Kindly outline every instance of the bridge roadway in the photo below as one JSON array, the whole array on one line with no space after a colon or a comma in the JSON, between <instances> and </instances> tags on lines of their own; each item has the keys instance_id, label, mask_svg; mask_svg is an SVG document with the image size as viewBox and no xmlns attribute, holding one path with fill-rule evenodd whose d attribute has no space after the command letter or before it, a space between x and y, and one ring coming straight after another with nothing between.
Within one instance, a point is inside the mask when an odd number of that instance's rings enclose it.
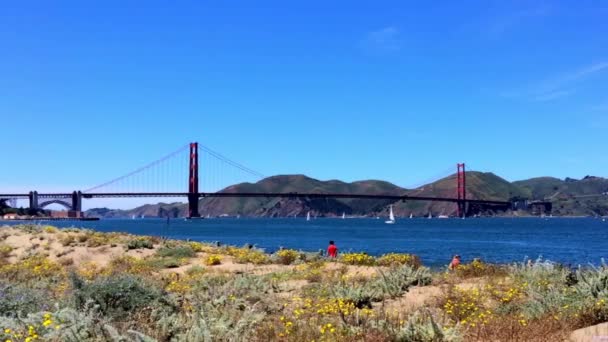
<instances>
[{"instance_id":1,"label":"bridge roadway","mask_svg":"<svg viewBox=\"0 0 608 342\"><path fill-rule=\"evenodd\" d=\"M324 193L301 193L297 192L279 193L237 192L216 192L210 193L200 192L198 194L199 198L214 197L220 197L224 198L235 197L265 197L302 198L338 198L361 199L391 200L396 201L428 201L451 202L455 203L462 202L473 204L479 204L503 206L510 206L512 202L504 201L482 200L470 199L460 200L456 198L446 197L413 196L405 195L369 194ZM82 198L88 199L95 198L117 198L140 197L189 197L191 194L187 192L143 192L135 193L118 192L114 193L80 193ZM38 198L72 198L74 193L37 193ZM29 194L0 194L0 199L5 198L29 198Z\"/></svg>"}]
</instances>

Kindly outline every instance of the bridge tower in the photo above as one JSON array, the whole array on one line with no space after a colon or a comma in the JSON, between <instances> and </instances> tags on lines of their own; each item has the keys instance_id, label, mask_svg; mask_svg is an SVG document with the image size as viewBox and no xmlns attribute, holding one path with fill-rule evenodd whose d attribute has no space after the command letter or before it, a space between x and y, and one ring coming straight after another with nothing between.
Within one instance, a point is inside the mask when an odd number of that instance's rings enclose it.
<instances>
[{"instance_id":1,"label":"bridge tower","mask_svg":"<svg viewBox=\"0 0 608 342\"><path fill-rule=\"evenodd\" d=\"M457 200L458 198L457 207L457 214L459 217L466 216L466 182L465 163L457 163Z\"/></svg>"},{"instance_id":2,"label":"bridge tower","mask_svg":"<svg viewBox=\"0 0 608 342\"><path fill-rule=\"evenodd\" d=\"M73 191L72 196L72 210L79 213L79 215L82 210L82 192L80 191Z\"/></svg>"},{"instance_id":3,"label":"bridge tower","mask_svg":"<svg viewBox=\"0 0 608 342\"><path fill-rule=\"evenodd\" d=\"M38 192L36 191L30 191L29 194L29 206L30 210L35 210L39 209L38 194Z\"/></svg>"},{"instance_id":4,"label":"bridge tower","mask_svg":"<svg viewBox=\"0 0 608 342\"><path fill-rule=\"evenodd\" d=\"M198 211L199 193L198 164L198 142L190 143L189 173L189 178L188 201L188 217L200 217L199 211Z\"/></svg>"}]
</instances>

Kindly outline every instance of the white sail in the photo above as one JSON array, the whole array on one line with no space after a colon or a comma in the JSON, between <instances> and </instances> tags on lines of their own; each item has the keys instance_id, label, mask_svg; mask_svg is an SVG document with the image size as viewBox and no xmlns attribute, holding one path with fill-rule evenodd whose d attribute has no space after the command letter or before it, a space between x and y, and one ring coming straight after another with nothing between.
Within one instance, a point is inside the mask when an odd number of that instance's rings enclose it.
<instances>
[{"instance_id":1,"label":"white sail","mask_svg":"<svg viewBox=\"0 0 608 342\"><path fill-rule=\"evenodd\" d=\"M306 221L310 221L310 212L307 212Z\"/></svg>"},{"instance_id":2,"label":"white sail","mask_svg":"<svg viewBox=\"0 0 608 342\"><path fill-rule=\"evenodd\" d=\"M411 213L409 217L411 220L413 218L413 214Z\"/></svg>"},{"instance_id":3,"label":"white sail","mask_svg":"<svg viewBox=\"0 0 608 342\"><path fill-rule=\"evenodd\" d=\"M429 211L428 219L431 219L432 217L431 211L430 213Z\"/></svg>"},{"instance_id":4,"label":"white sail","mask_svg":"<svg viewBox=\"0 0 608 342\"><path fill-rule=\"evenodd\" d=\"M346 217L344 212L343 211L342 219L345 219Z\"/></svg>"},{"instance_id":5,"label":"white sail","mask_svg":"<svg viewBox=\"0 0 608 342\"><path fill-rule=\"evenodd\" d=\"M395 218L393 213L392 204L390 207L389 216L389 220L384 222L387 224L394 224L395 222Z\"/></svg>"}]
</instances>

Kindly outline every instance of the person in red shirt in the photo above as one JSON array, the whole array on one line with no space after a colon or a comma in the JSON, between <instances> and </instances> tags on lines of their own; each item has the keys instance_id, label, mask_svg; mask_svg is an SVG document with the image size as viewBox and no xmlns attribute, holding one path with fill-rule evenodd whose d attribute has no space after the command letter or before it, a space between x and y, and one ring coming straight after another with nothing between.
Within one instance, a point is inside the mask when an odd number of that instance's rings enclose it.
<instances>
[{"instance_id":1,"label":"person in red shirt","mask_svg":"<svg viewBox=\"0 0 608 342\"><path fill-rule=\"evenodd\" d=\"M451 262L448 267L450 270L454 270L460 265L460 261L461 259L459 255L454 255L454 256Z\"/></svg>"},{"instance_id":2,"label":"person in red shirt","mask_svg":"<svg viewBox=\"0 0 608 342\"><path fill-rule=\"evenodd\" d=\"M338 249L335 245L334 241L329 241L329 245L327 251L327 255L331 258L335 258L337 257Z\"/></svg>"}]
</instances>

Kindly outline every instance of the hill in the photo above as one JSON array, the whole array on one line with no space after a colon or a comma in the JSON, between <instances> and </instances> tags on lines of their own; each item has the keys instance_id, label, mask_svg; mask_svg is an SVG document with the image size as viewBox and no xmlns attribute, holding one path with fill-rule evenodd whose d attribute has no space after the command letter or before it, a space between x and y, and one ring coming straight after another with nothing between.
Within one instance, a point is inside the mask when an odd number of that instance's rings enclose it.
<instances>
[{"instance_id":1,"label":"hill","mask_svg":"<svg viewBox=\"0 0 608 342\"><path fill-rule=\"evenodd\" d=\"M492 173L474 172L466 172L467 190L467 198L503 201L507 201L513 198L529 196L527 191ZM396 216L408 216L412 214L415 216L426 216L430 213L434 216L441 215L456 216L457 208L455 203L438 202L412 201L404 203L397 203L394 208ZM408 195L417 196L450 197L457 197L457 183L456 174L450 176L407 192Z\"/></svg>"},{"instance_id":2,"label":"hill","mask_svg":"<svg viewBox=\"0 0 608 342\"><path fill-rule=\"evenodd\" d=\"M340 215L344 212L348 215L364 215L381 210L390 202L379 200L342 199L310 199L288 198L205 198L200 201L199 208L201 215L237 215L271 217L304 216L310 210L311 215L330 216ZM230 186L220 192L280 192L339 193L352 194L356 193L397 195L404 194L406 190L388 182L375 180L360 181L348 183L337 180L322 181L302 175L280 175L266 178L255 183L243 183Z\"/></svg>"},{"instance_id":3,"label":"hill","mask_svg":"<svg viewBox=\"0 0 608 342\"><path fill-rule=\"evenodd\" d=\"M85 212L85 217L116 218L129 218L134 216L137 217L166 217L168 216L173 218L180 217L185 217L187 214L187 205L184 203L177 202L175 203L167 203L147 204L131 209L127 210L103 208L94 208L90 209Z\"/></svg>"},{"instance_id":4,"label":"hill","mask_svg":"<svg viewBox=\"0 0 608 342\"><path fill-rule=\"evenodd\" d=\"M202 216L236 215L266 217L304 216L310 211L312 215L325 216L336 216L344 213L355 216L387 216L388 205L392 202L386 200L338 199L263 198L202 198L199 203L199 209ZM377 180L367 180L348 183L337 180L322 181L302 175L280 175L266 178L254 183L241 183L224 188L221 192L269 192L352 193L406 195L454 197L456 193L456 175L453 175L417 189L408 190L388 182ZM526 196L528 192L491 173L467 172L467 194L469 198L496 200L506 200L519 196ZM87 212L87 216L108 217L127 217L144 215L148 217L180 217L186 215L187 207L184 203L160 203L146 205L129 210L92 209ZM399 216L407 216L411 213L416 216L425 216L430 212L434 214L454 215L457 207L451 203L413 201L405 203L395 203L395 213Z\"/></svg>"},{"instance_id":5,"label":"hill","mask_svg":"<svg viewBox=\"0 0 608 342\"><path fill-rule=\"evenodd\" d=\"M585 215L608 215L608 179L594 176L587 176L580 180L569 178L562 180L550 177L542 177L519 181L514 182L513 184L527 191L531 194L531 198L547 200L553 202L553 215L570 215L574 216Z\"/></svg>"}]
</instances>

